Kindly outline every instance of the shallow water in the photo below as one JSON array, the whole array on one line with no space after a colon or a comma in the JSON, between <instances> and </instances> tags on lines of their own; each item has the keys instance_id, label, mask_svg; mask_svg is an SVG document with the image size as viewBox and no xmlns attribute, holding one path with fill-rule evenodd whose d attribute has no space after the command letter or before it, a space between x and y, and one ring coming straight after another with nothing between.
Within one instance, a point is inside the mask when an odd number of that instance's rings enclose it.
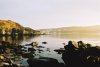
<instances>
[{"instance_id":1,"label":"shallow water","mask_svg":"<svg viewBox=\"0 0 100 67\"><path fill-rule=\"evenodd\" d=\"M39 56L50 57L57 59L59 62L63 62L62 58L61 60L61 55L56 53L55 51L54 53L54 49L64 48L63 47L65 46L61 43L66 43L67 44L69 40L71 40L76 41L76 42L81 40L85 43L89 43L93 45L94 46L99 46L100 44L100 37L99 39L100 36L98 35L86 35L85 33L84 37L82 33L82 35L77 35L70 34L66 35L43 35L36 37L33 38L28 41L24 41L20 44L23 45L27 43L30 43L34 41L36 41L40 44L39 45L46 47L44 50L44 52L40 53L37 52L37 53ZM42 42L43 42L45 41L48 43L46 44L42 44ZM47 50L48 47L50 50L50 52L45 50Z\"/></svg>"},{"instance_id":2,"label":"shallow water","mask_svg":"<svg viewBox=\"0 0 100 67\"><path fill-rule=\"evenodd\" d=\"M63 62L63 60L61 58L61 54L56 54L58 53L54 52L54 48L55 49L63 48L65 46L61 43L66 43L67 44L69 40L76 41L76 42L81 40L85 43L89 43L93 45L94 46L100 46L100 35L92 34L65 34L67 35L63 34L64 35L58 34L60 35L43 35L39 36L29 37L18 38L12 39L11 37L7 37L6 39L6 37L2 37L1 40L7 41L12 43L16 43L22 45L28 44L32 42L37 41L39 45L39 46L43 46L46 48L42 48L43 52L40 52L36 51L36 55L37 53L36 58L43 56L41 57L49 57L57 59L59 62ZM47 44L42 44L42 42L47 42Z\"/></svg>"}]
</instances>

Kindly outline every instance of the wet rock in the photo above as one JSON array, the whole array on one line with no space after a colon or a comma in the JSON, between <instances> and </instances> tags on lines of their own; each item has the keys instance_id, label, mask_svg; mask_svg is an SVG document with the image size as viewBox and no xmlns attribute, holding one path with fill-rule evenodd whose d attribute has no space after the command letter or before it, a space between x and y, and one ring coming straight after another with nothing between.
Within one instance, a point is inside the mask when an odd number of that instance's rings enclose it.
<instances>
[{"instance_id":1,"label":"wet rock","mask_svg":"<svg viewBox=\"0 0 100 67\"><path fill-rule=\"evenodd\" d=\"M46 48L43 46L36 46L36 48Z\"/></svg>"},{"instance_id":2,"label":"wet rock","mask_svg":"<svg viewBox=\"0 0 100 67\"><path fill-rule=\"evenodd\" d=\"M42 44L47 44L47 42L42 42Z\"/></svg>"},{"instance_id":3,"label":"wet rock","mask_svg":"<svg viewBox=\"0 0 100 67\"><path fill-rule=\"evenodd\" d=\"M79 48L76 48L73 44L71 40L70 42L69 40L68 45L64 46L65 50L66 51L62 54L62 58L66 65L66 66L73 67L81 67L79 66L88 67L99 67L100 65L100 58L99 60L100 56L100 47L97 46L95 47L90 46L90 44L88 45L85 44L81 41L78 42L78 44Z\"/></svg>"},{"instance_id":4,"label":"wet rock","mask_svg":"<svg viewBox=\"0 0 100 67\"><path fill-rule=\"evenodd\" d=\"M29 67L34 67L32 66L37 67L59 67L60 64L59 63L56 59L46 57L42 57L38 59L32 58L30 58L26 61L29 63Z\"/></svg>"},{"instance_id":5,"label":"wet rock","mask_svg":"<svg viewBox=\"0 0 100 67\"><path fill-rule=\"evenodd\" d=\"M8 63L5 63L1 66L4 67L20 67L16 64L9 65Z\"/></svg>"},{"instance_id":6,"label":"wet rock","mask_svg":"<svg viewBox=\"0 0 100 67\"><path fill-rule=\"evenodd\" d=\"M28 48L28 51L37 51L33 48Z\"/></svg>"},{"instance_id":7,"label":"wet rock","mask_svg":"<svg viewBox=\"0 0 100 67\"><path fill-rule=\"evenodd\" d=\"M23 58L27 58L34 57L33 54L34 53L23 53L22 56Z\"/></svg>"},{"instance_id":8,"label":"wet rock","mask_svg":"<svg viewBox=\"0 0 100 67\"><path fill-rule=\"evenodd\" d=\"M23 53L22 50L18 49L20 50L16 50L15 53L18 54L22 54Z\"/></svg>"},{"instance_id":9,"label":"wet rock","mask_svg":"<svg viewBox=\"0 0 100 67\"><path fill-rule=\"evenodd\" d=\"M46 51L50 52L50 48L47 48Z\"/></svg>"},{"instance_id":10,"label":"wet rock","mask_svg":"<svg viewBox=\"0 0 100 67\"><path fill-rule=\"evenodd\" d=\"M85 52L87 53L87 55L100 57L100 47L96 46L97 47L93 47L87 48Z\"/></svg>"},{"instance_id":11,"label":"wet rock","mask_svg":"<svg viewBox=\"0 0 100 67\"><path fill-rule=\"evenodd\" d=\"M40 52L45 52L41 49L36 49Z\"/></svg>"},{"instance_id":12,"label":"wet rock","mask_svg":"<svg viewBox=\"0 0 100 67\"><path fill-rule=\"evenodd\" d=\"M19 66L20 67L29 67L29 64L27 63L27 59L23 59L23 60L16 61L15 64L16 62Z\"/></svg>"},{"instance_id":13,"label":"wet rock","mask_svg":"<svg viewBox=\"0 0 100 67\"><path fill-rule=\"evenodd\" d=\"M36 42L32 42L31 45L33 46L37 46L39 44Z\"/></svg>"},{"instance_id":14,"label":"wet rock","mask_svg":"<svg viewBox=\"0 0 100 67\"><path fill-rule=\"evenodd\" d=\"M73 41L69 41L68 43L69 44L64 46L65 50L71 51L71 52L77 49L78 45L79 44L73 44Z\"/></svg>"},{"instance_id":15,"label":"wet rock","mask_svg":"<svg viewBox=\"0 0 100 67\"><path fill-rule=\"evenodd\" d=\"M37 46L38 44L38 42L33 42L29 44L24 45L27 46Z\"/></svg>"},{"instance_id":16,"label":"wet rock","mask_svg":"<svg viewBox=\"0 0 100 67\"><path fill-rule=\"evenodd\" d=\"M57 54L61 54L65 52L65 51L64 47L63 49L55 49L54 51L59 53Z\"/></svg>"},{"instance_id":17,"label":"wet rock","mask_svg":"<svg viewBox=\"0 0 100 67\"><path fill-rule=\"evenodd\" d=\"M23 53L24 52L32 52L36 51L34 47L32 46L26 46L25 44L24 48L21 49Z\"/></svg>"}]
</instances>

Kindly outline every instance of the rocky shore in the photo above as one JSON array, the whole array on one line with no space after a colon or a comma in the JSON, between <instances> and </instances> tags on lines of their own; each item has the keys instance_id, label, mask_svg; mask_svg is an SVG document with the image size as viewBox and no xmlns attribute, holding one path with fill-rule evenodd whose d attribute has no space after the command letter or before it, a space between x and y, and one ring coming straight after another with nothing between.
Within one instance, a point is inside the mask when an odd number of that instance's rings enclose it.
<instances>
[{"instance_id":1,"label":"rocky shore","mask_svg":"<svg viewBox=\"0 0 100 67\"><path fill-rule=\"evenodd\" d=\"M98 46L94 46L96 47L91 46L91 44L86 44L81 41L76 42L74 41L69 41L68 44L62 43L65 45L64 48L58 49L53 50L56 52L58 52L58 54L62 54L62 58L64 62L65 63L59 63L57 59L48 57L40 57L36 58L35 56L39 55L35 53L38 51L38 53L44 52L46 51L41 49L46 47L42 46L39 46L37 42L33 42L29 44L25 44L24 46L20 45L16 45L8 42L2 41L0 41L0 67L100 67L100 47ZM51 51L49 50L48 49L50 48L47 48L48 53L49 52ZM45 44L48 42L43 42L43 44Z\"/></svg>"},{"instance_id":2,"label":"rocky shore","mask_svg":"<svg viewBox=\"0 0 100 67\"><path fill-rule=\"evenodd\" d=\"M81 41L78 42L70 41L67 43L69 44L64 46L65 50L66 51L62 54L62 58L64 61L66 66L71 67L100 67L100 47L98 46L92 47L91 44L86 44Z\"/></svg>"}]
</instances>

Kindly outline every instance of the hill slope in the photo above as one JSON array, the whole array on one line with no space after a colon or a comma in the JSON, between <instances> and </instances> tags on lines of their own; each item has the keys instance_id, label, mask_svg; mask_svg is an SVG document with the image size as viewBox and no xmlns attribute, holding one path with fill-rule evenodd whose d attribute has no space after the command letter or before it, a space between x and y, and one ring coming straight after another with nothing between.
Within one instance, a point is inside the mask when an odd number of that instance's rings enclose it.
<instances>
[{"instance_id":1,"label":"hill slope","mask_svg":"<svg viewBox=\"0 0 100 67\"><path fill-rule=\"evenodd\" d=\"M25 35L32 34L40 34L40 32L32 29L33 28L25 27L24 27L16 22L9 20L0 20L0 34L1 34L5 35L6 33L10 35L13 30L14 34L18 33L27 34Z\"/></svg>"},{"instance_id":2,"label":"hill slope","mask_svg":"<svg viewBox=\"0 0 100 67\"><path fill-rule=\"evenodd\" d=\"M100 25L96 25L94 26L90 26L78 27L72 26L74 27L64 27L60 28L48 29L42 29L38 31L41 31L42 33L53 34L60 34L73 33L100 33Z\"/></svg>"},{"instance_id":3,"label":"hill slope","mask_svg":"<svg viewBox=\"0 0 100 67\"><path fill-rule=\"evenodd\" d=\"M19 29L23 29L24 27L17 23L13 21L9 20L0 20L0 28L5 28L10 29L14 28Z\"/></svg>"}]
</instances>

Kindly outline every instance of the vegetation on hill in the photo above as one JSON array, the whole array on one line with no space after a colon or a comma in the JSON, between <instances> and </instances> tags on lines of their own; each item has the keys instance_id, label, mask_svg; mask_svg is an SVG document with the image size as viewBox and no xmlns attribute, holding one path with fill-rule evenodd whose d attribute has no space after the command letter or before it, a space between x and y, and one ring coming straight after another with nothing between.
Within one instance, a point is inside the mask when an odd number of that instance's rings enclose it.
<instances>
[{"instance_id":1,"label":"vegetation on hill","mask_svg":"<svg viewBox=\"0 0 100 67\"><path fill-rule=\"evenodd\" d=\"M13 21L9 20L0 20L0 28L4 28L7 29L5 28L10 29L14 28L19 29L24 29L24 27L17 23Z\"/></svg>"},{"instance_id":2,"label":"vegetation on hill","mask_svg":"<svg viewBox=\"0 0 100 67\"><path fill-rule=\"evenodd\" d=\"M31 35L36 34L40 34L40 32L27 27L24 27L19 24L16 22L9 20L0 20L0 33L1 37L3 35L10 36L8 35L14 36L16 36L19 35L17 36L21 35L19 36L26 35Z\"/></svg>"}]
</instances>

